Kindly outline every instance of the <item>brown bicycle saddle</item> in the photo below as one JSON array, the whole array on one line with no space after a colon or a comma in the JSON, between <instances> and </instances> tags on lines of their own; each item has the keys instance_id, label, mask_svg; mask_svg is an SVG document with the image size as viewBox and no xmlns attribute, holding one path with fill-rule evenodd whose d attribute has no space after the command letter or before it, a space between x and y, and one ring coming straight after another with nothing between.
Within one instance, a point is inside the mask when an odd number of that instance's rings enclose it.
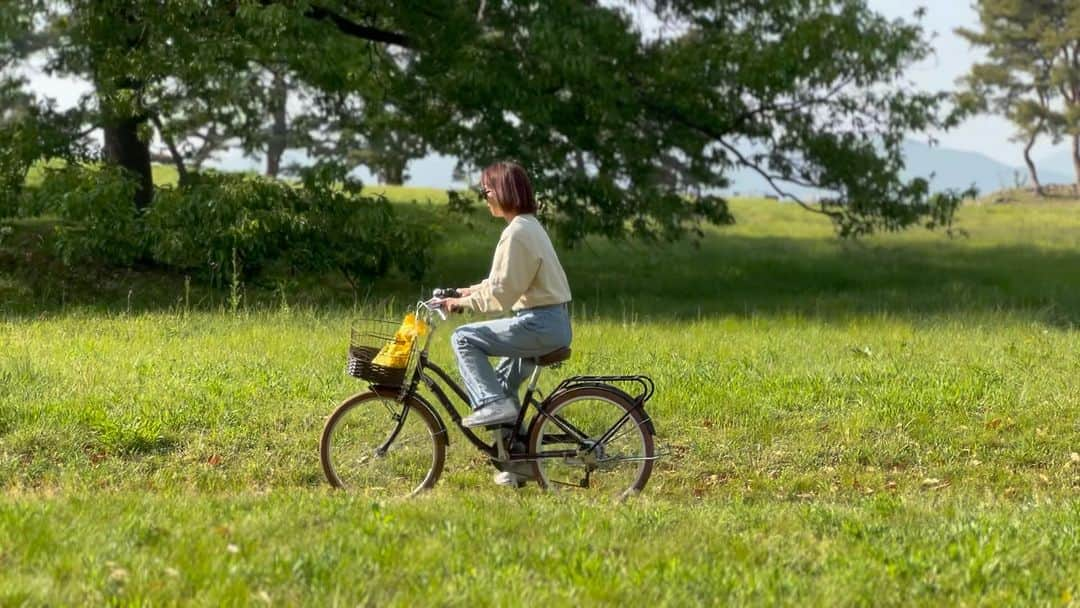
<instances>
[{"instance_id":1,"label":"brown bicycle saddle","mask_svg":"<svg viewBox=\"0 0 1080 608\"><path fill-rule=\"evenodd\" d=\"M535 361L538 366L549 366L566 361L571 357L571 348L567 347L563 347L556 350L536 358Z\"/></svg>"}]
</instances>

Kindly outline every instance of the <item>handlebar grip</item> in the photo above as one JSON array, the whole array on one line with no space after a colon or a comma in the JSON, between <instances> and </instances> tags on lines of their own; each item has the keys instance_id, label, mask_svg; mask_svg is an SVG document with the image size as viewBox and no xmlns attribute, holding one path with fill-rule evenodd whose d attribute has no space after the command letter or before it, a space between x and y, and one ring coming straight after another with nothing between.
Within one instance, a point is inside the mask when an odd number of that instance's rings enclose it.
<instances>
[{"instance_id":1,"label":"handlebar grip","mask_svg":"<svg viewBox=\"0 0 1080 608\"><path fill-rule=\"evenodd\" d=\"M442 299L449 298L460 298L460 292L455 288L437 288L433 290L433 297Z\"/></svg>"}]
</instances>

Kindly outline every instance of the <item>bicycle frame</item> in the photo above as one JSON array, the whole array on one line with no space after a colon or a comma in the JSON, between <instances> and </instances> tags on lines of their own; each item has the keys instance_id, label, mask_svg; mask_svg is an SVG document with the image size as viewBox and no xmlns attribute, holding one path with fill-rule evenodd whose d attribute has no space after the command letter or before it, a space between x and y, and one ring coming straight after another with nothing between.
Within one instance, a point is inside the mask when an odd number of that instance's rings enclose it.
<instances>
[{"instance_id":1,"label":"bicycle frame","mask_svg":"<svg viewBox=\"0 0 1080 608\"><path fill-rule=\"evenodd\" d=\"M496 441L489 443L480 438L471 428L465 427L461 424L463 418L443 385L449 388L450 393L456 395L459 400L467 406L469 399L463 388L450 377L448 373L428 358L427 353L422 353L414 377L414 387L410 387L409 394L416 395L415 385L422 381L427 388L432 392L455 426L462 432L466 439L478 449L492 458L498 458L498 445ZM536 404L531 394L527 394L516 422L519 427L530 404Z\"/></svg>"},{"instance_id":2,"label":"bicycle frame","mask_svg":"<svg viewBox=\"0 0 1080 608\"><path fill-rule=\"evenodd\" d=\"M409 397L415 397L434 411L438 419L438 413L428 401L418 394L417 390L422 382L432 393L455 425L472 445L485 454L493 458L499 459L499 443L497 439L489 443L480 438L472 429L462 425L462 415L455 406L450 394L455 395L465 406L466 414L469 407L469 398L464 389L442 368L430 360L429 353L431 340L438 326L430 313L437 312L445 320L443 313L428 302L417 302L417 314L425 313L426 320L432 327L425 339L424 344L418 355L416 366L411 377L400 395L400 399L407 404ZM536 368L531 379L513 428L520 428L531 405L542 412L541 403L534 398L535 384L540 368Z\"/></svg>"},{"instance_id":3,"label":"bicycle frame","mask_svg":"<svg viewBox=\"0 0 1080 608\"><path fill-rule=\"evenodd\" d=\"M441 422L441 418L433 406L416 391L421 383L429 389L457 427L471 444L483 453L496 460L511 461L534 460L538 458L558 458L577 455L575 451L565 450L533 454L526 452L514 452L499 444L504 435L496 433L496 438L490 443L485 442L472 429L462 425L462 417L449 394L455 395L468 409L469 399L467 393L446 371L430 360L429 351L431 340L438 326L429 313L427 320L432 326L417 357L417 364L410 379L399 397L408 408L408 397L415 397L432 411ZM587 439L584 433L558 416L551 416L547 411L546 404L562 391L583 386L603 387L609 390L620 392L633 402L637 408L642 408L654 391L653 381L645 376L575 376L565 379L543 400L536 400L536 383L542 368L537 365L531 376L516 420L511 428L520 430L530 406L534 407L540 416L548 417L563 431L579 439ZM608 383L613 382L636 382L644 389L635 398ZM618 430L630 418L628 413L609 430L595 445L600 445ZM416 311L437 312L445 319L443 315L427 302L418 302ZM646 417L644 424L651 434L656 435L651 419ZM396 429L386 443L390 444L397 433Z\"/></svg>"}]
</instances>

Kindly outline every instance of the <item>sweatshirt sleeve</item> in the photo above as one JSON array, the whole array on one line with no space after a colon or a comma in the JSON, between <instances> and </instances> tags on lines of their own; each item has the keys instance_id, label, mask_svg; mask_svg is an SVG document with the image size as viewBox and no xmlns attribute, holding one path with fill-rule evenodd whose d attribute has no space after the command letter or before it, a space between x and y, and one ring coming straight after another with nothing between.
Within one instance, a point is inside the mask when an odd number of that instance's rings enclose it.
<instances>
[{"instance_id":1,"label":"sweatshirt sleeve","mask_svg":"<svg viewBox=\"0 0 1080 608\"><path fill-rule=\"evenodd\" d=\"M489 277L478 285L465 300L465 305L474 310L484 313L508 311L530 286L539 268L540 259L530 251L521 235L509 232L500 239L496 248Z\"/></svg>"}]
</instances>

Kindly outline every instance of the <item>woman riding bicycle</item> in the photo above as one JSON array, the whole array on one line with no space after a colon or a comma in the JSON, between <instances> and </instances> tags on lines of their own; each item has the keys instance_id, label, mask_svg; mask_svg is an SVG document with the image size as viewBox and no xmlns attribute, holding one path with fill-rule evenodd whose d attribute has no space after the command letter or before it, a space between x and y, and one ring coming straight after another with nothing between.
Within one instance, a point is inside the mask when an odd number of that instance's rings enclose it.
<instances>
[{"instance_id":1,"label":"woman riding bicycle","mask_svg":"<svg viewBox=\"0 0 1080 608\"><path fill-rule=\"evenodd\" d=\"M466 309L486 313L512 312L514 316L463 325L452 334L451 341L473 412L462 420L465 427L488 426L515 422L519 409L518 388L534 369L533 359L570 345L572 335L568 310L571 294L566 276L547 233L535 216L536 207L532 186L523 168L512 162L498 162L483 169L480 182L481 194L493 216L505 219L507 223L496 246L489 276L480 283L459 290L461 297L446 299L443 304L448 311ZM503 357L494 369L488 357Z\"/></svg>"},{"instance_id":2,"label":"woman riding bicycle","mask_svg":"<svg viewBox=\"0 0 1080 608\"><path fill-rule=\"evenodd\" d=\"M504 162L488 166L481 175L481 192L493 216L505 218L507 224L496 247L489 277L449 299L445 290L436 290L431 300L417 303L416 314L432 324L421 346L412 343L415 365L411 378L404 368L389 370L373 361L382 348L399 343L386 335L385 327L396 323L374 322L372 331L353 329L348 368L350 374L369 383L369 389L346 398L327 419L320 442L320 460L328 480L336 487L408 496L435 486L446 462L447 429L434 406L441 405L453 422L462 427L497 427L489 445L470 429L462 428L464 436L501 471L495 478L496 484L517 487L532 479L544 490L573 489L617 496L620 500L641 491L650 477L656 457L654 446L655 427L644 407L655 391L654 381L643 375L576 375L563 379L548 395L537 398L538 365L554 365L568 358L571 330L567 304L572 298L565 274L547 234L534 215L536 207L530 181L521 166ZM464 381L464 389L427 356L440 307L451 310L468 309L486 313L513 312L511 317L461 326L450 338ZM474 412L462 419L452 397L467 402ZM528 376L528 389L519 401L518 389ZM494 369L487 357L503 358ZM633 395L622 387L636 387L641 390ZM530 419L521 407L536 410ZM425 385L431 395L417 393ZM520 417L523 428L512 428Z\"/></svg>"}]
</instances>

